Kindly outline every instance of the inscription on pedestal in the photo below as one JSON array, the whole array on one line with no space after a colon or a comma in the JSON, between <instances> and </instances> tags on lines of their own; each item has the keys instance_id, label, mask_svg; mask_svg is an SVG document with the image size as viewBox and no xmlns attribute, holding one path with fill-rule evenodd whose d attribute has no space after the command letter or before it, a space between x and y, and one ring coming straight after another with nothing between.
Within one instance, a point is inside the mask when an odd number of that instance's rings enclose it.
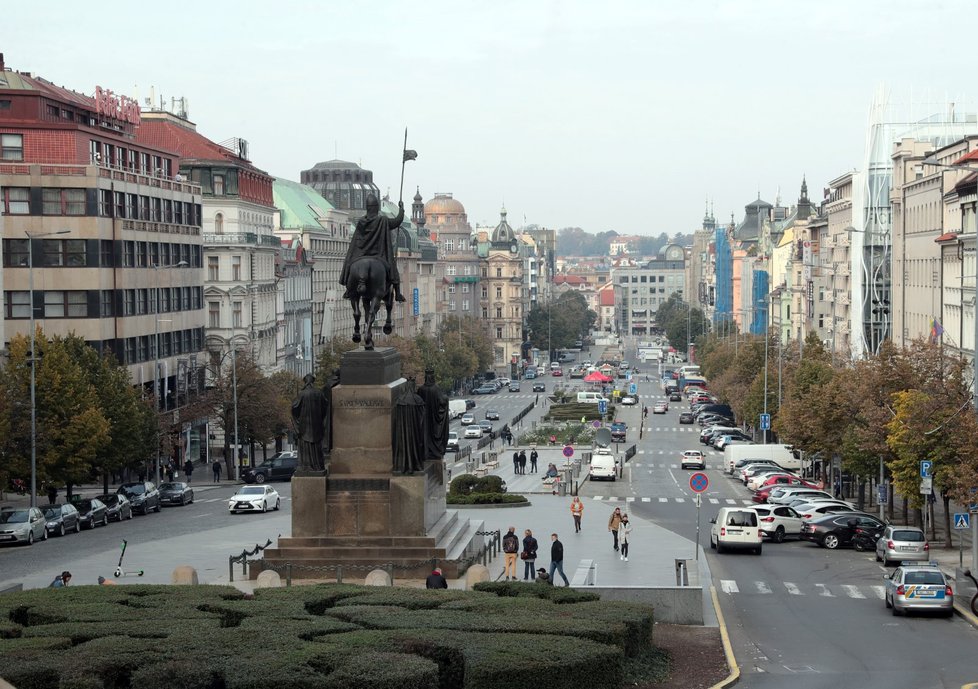
<instances>
[{"instance_id":1,"label":"inscription on pedestal","mask_svg":"<svg viewBox=\"0 0 978 689\"><path fill-rule=\"evenodd\" d=\"M390 487L390 480L387 478L358 478L335 478L329 479L327 484L328 490L335 491L389 491Z\"/></svg>"}]
</instances>

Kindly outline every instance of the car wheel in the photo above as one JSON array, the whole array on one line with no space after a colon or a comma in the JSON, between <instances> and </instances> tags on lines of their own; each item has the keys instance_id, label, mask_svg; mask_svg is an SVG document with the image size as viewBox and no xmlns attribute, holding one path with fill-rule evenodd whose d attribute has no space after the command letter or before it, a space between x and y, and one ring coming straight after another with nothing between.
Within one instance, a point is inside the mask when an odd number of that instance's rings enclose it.
<instances>
[{"instance_id":1,"label":"car wheel","mask_svg":"<svg viewBox=\"0 0 978 689\"><path fill-rule=\"evenodd\" d=\"M885 607L888 609L892 607L889 596L885 595L884 599Z\"/></svg>"},{"instance_id":2,"label":"car wheel","mask_svg":"<svg viewBox=\"0 0 978 689\"><path fill-rule=\"evenodd\" d=\"M108 526L109 520L107 515L103 515L102 522L102 526L104 527Z\"/></svg>"},{"instance_id":3,"label":"car wheel","mask_svg":"<svg viewBox=\"0 0 978 689\"><path fill-rule=\"evenodd\" d=\"M266 476L262 473L256 473L255 476L255 482L258 484L264 484L266 481Z\"/></svg>"},{"instance_id":4,"label":"car wheel","mask_svg":"<svg viewBox=\"0 0 978 689\"><path fill-rule=\"evenodd\" d=\"M274 508L274 510L277 511L280 509L280 499L277 499Z\"/></svg>"},{"instance_id":5,"label":"car wheel","mask_svg":"<svg viewBox=\"0 0 978 689\"><path fill-rule=\"evenodd\" d=\"M42 536L42 540L44 541L48 540L49 536L48 532L46 527L45 526Z\"/></svg>"},{"instance_id":6,"label":"car wheel","mask_svg":"<svg viewBox=\"0 0 978 689\"><path fill-rule=\"evenodd\" d=\"M724 551L724 547L722 543L718 540L716 544L716 550L718 554L722 554Z\"/></svg>"},{"instance_id":7,"label":"car wheel","mask_svg":"<svg viewBox=\"0 0 978 689\"><path fill-rule=\"evenodd\" d=\"M711 535L710 543L710 547L712 550L716 550L717 548L717 546L712 537Z\"/></svg>"},{"instance_id":8,"label":"car wheel","mask_svg":"<svg viewBox=\"0 0 978 689\"><path fill-rule=\"evenodd\" d=\"M891 606L892 610L892 615L896 617L902 615L902 611L899 610L895 603Z\"/></svg>"},{"instance_id":9,"label":"car wheel","mask_svg":"<svg viewBox=\"0 0 978 689\"><path fill-rule=\"evenodd\" d=\"M785 531L783 526L778 526L775 532L774 531L773 539L775 543L783 543L785 536Z\"/></svg>"},{"instance_id":10,"label":"car wheel","mask_svg":"<svg viewBox=\"0 0 978 689\"><path fill-rule=\"evenodd\" d=\"M761 555L762 553L762 546L758 545L753 551L755 555Z\"/></svg>"},{"instance_id":11,"label":"car wheel","mask_svg":"<svg viewBox=\"0 0 978 689\"><path fill-rule=\"evenodd\" d=\"M878 552L875 555L875 561L877 562L881 562L882 560Z\"/></svg>"},{"instance_id":12,"label":"car wheel","mask_svg":"<svg viewBox=\"0 0 978 689\"><path fill-rule=\"evenodd\" d=\"M32 528L28 533L27 543L28 547L33 545L35 540Z\"/></svg>"},{"instance_id":13,"label":"car wheel","mask_svg":"<svg viewBox=\"0 0 978 689\"><path fill-rule=\"evenodd\" d=\"M268 512L267 511L267 502L264 502L263 500L262 507L262 513Z\"/></svg>"},{"instance_id":14,"label":"car wheel","mask_svg":"<svg viewBox=\"0 0 978 689\"><path fill-rule=\"evenodd\" d=\"M58 535L62 537L65 536L66 532L65 527L63 521L59 526L58 531Z\"/></svg>"},{"instance_id":15,"label":"car wheel","mask_svg":"<svg viewBox=\"0 0 978 689\"><path fill-rule=\"evenodd\" d=\"M77 534L81 532L81 524L80 520L76 520L75 527L75 533Z\"/></svg>"},{"instance_id":16,"label":"car wheel","mask_svg":"<svg viewBox=\"0 0 978 689\"><path fill-rule=\"evenodd\" d=\"M155 508L155 510L158 514L161 510L161 503L158 501Z\"/></svg>"},{"instance_id":17,"label":"car wheel","mask_svg":"<svg viewBox=\"0 0 978 689\"><path fill-rule=\"evenodd\" d=\"M186 498L185 496L181 496L181 506L185 506L187 503Z\"/></svg>"},{"instance_id":18,"label":"car wheel","mask_svg":"<svg viewBox=\"0 0 978 689\"><path fill-rule=\"evenodd\" d=\"M883 559L882 557L882 564L884 568L889 567L890 565L890 560L884 557Z\"/></svg>"},{"instance_id":19,"label":"car wheel","mask_svg":"<svg viewBox=\"0 0 978 689\"><path fill-rule=\"evenodd\" d=\"M834 533L829 533L823 537L822 541L822 545L829 549L837 549L840 544L839 536Z\"/></svg>"}]
</instances>

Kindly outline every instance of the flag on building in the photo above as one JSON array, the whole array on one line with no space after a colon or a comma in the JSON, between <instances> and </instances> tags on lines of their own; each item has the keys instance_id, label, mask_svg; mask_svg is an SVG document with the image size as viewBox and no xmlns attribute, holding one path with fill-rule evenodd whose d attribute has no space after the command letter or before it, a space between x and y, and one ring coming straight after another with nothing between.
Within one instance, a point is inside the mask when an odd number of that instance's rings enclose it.
<instances>
[{"instance_id":1,"label":"flag on building","mask_svg":"<svg viewBox=\"0 0 978 689\"><path fill-rule=\"evenodd\" d=\"M940 340L944 330L938 320L935 318L931 320L930 341L932 343L936 343Z\"/></svg>"},{"instance_id":2,"label":"flag on building","mask_svg":"<svg viewBox=\"0 0 978 689\"><path fill-rule=\"evenodd\" d=\"M405 149L403 153L403 163L411 160L416 160L418 156L417 151L409 149Z\"/></svg>"}]
</instances>

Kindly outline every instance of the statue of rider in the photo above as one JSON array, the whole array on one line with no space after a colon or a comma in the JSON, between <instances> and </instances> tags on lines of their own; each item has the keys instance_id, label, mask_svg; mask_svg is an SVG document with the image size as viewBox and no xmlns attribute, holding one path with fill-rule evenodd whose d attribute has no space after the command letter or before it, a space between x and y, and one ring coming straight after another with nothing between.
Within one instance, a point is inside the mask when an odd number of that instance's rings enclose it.
<instances>
[{"instance_id":1,"label":"statue of rider","mask_svg":"<svg viewBox=\"0 0 978 689\"><path fill-rule=\"evenodd\" d=\"M347 289L342 298L351 300L355 295L350 293L348 283L350 266L358 259L368 256L376 257L382 260L387 268L387 283L393 286L396 301L402 302L406 301L400 290L400 282L392 233L397 231L404 219L404 204L400 200L398 214L392 219L380 213L380 204L375 194L368 194L366 201L366 215L357 220L355 232L350 242L339 281Z\"/></svg>"}]
</instances>

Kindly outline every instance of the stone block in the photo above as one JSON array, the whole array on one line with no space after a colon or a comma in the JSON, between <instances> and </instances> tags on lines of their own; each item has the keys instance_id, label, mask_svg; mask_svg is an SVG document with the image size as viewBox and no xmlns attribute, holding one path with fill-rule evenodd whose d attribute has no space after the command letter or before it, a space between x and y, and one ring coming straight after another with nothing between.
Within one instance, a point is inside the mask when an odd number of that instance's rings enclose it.
<instances>
[{"instance_id":1,"label":"stone block","mask_svg":"<svg viewBox=\"0 0 978 689\"><path fill-rule=\"evenodd\" d=\"M397 475L391 477L390 506L390 513L391 535L402 536L425 536L425 495L426 477L422 474L414 475Z\"/></svg>"},{"instance_id":2,"label":"stone block","mask_svg":"<svg viewBox=\"0 0 978 689\"><path fill-rule=\"evenodd\" d=\"M182 565L175 568L171 575L171 584L176 585L197 585L199 584L197 571L192 566L186 565Z\"/></svg>"},{"instance_id":3,"label":"stone block","mask_svg":"<svg viewBox=\"0 0 978 689\"><path fill-rule=\"evenodd\" d=\"M326 476L311 476L301 477L293 476L292 481L292 535L296 537L319 536L325 534L327 526L326 505Z\"/></svg>"},{"instance_id":4,"label":"stone block","mask_svg":"<svg viewBox=\"0 0 978 689\"><path fill-rule=\"evenodd\" d=\"M401 361L399 353L395 349L388 347L379 347L372 351L360 350L352 350L344 353L341 361L340 378L342 384L359 386L370 385L383 385L397 380L401 375Z\"/></svg>"},{"instance_id":5,"label":"stone block","mask_svg":"<svg viewBox=\"0 0 978 689\"><path fill-rule=\"evenodd\" d=\"M384 385L354 385L342 384L332 389L333 447L330 458L330 476L350 474L390 474L393 465L391 444L392 432L392 404L405 380L400 379Z\"/></svg>"},{"instance_id":6,"label":"stone block","mask_svg":"<svg viewBox=\"0 0 978 689\"><path fill-rule=\"evenodd\" d=\"M375 569L368 573L365 579L364 584L368 586L384 586L388 587L393 586L388 572L382 569Z\"/></svg>"},{"instance_id":7,"label":"stone block","mask_svg":"<svg viewBox=\"0 0 978 689\"><path fill-rule=\"evenodd\" d=\"M488 568L486 566L479 564L473 564L465 571L465 590L472 590L477 583L491 580Z\"/></svg>"},{"instance_id":8,"label":"stone block","mask_svg":"<svg viewBox=\"0 0 978 689\"><path fill-rule=\"evenodd\" d=\"M264 570L259 573L256 579L256 588L273 588L282 587L283 583L280 575L275 570Z\"/></svg>"}]
</instances>

